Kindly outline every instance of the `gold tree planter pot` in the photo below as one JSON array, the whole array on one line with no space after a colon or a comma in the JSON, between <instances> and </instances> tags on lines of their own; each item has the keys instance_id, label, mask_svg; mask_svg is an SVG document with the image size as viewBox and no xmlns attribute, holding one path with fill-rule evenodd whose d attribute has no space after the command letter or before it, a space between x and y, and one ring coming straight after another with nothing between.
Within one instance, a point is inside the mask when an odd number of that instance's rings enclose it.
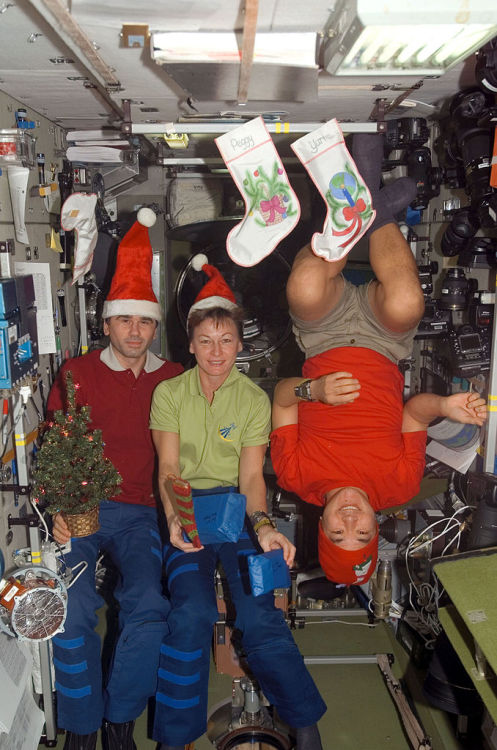
<instances>
[{"instance_id":1,"label":"gold tree planter pot","mask_svg":"<svg viewBox=\"0 0 497 750\"><path fill-rule=\"evenodd\" d=\"M70 531L72 537L84 537L92 534L99 530L99 507L97 506L85 512L77 514L70 514L62 513L64 519Z\"/></svg>"}]
</instances>

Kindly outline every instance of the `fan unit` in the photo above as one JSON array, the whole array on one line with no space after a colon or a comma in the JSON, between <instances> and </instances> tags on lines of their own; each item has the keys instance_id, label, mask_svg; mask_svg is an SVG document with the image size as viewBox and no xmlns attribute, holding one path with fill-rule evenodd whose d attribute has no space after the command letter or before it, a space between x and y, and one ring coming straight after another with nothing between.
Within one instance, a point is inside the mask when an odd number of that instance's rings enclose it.
<instances>
[{"instance_id":1,"label":"fan unit","mask_svg":"<svg viewBox=\"0 0 497 750\"><path fill-rule=\"evenodd\" d=\"M12 636L17 636L20 640L45 641L63 630L67 609L67 591L65 585L55 573L47 568L33 565L15 570L12 574L0 580L0 629Z\"/></svg>"}]
</instances>

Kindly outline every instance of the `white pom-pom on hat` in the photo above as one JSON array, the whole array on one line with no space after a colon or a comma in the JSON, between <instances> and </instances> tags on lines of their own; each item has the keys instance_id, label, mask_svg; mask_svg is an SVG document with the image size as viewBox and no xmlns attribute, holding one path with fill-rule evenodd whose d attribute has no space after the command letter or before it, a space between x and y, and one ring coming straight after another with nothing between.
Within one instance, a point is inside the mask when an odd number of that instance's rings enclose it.
<instances>
[{"instance_id":1,"label":"white pom-pom on hat","mask_svg":"<svg viewBox=\"0 0 497 750\"><path fill-rule=\"evenodd\" d=\"M197 253L193 258L191 263L192 267L195 271L201 271L204 265L208 263L208 257L203 253Z\"/></svg>"},{"instance_id":2,"label":"white pom-pom on hat","mask_svg":"<svg viewBox=\"0 0 497 750\"><path fill-rule=\"evenodd\" d=\"M137 215L137 221L144 226L150 228L156 223L157 217L154 211L150 208L146 207L143 207L138 210Z\"/></svg>"},{"instance_id":3,"label":"white pom-pom on hat","mask_svg":"<svg viewBox=\"0 0 497 750\"><path fill-rule=\"evenodd\" d=\"M189 311L188 318L190 317L191 313L197 310L218 307L226 309L233 309L237 307L235 295L218 269L214 266L208 263L208 259L205 254L199 253L192 258L191 265L193 269L199 271L203 270L208 277L208 280L197 295L194 302Z\"/></svg>"}]
</instances>

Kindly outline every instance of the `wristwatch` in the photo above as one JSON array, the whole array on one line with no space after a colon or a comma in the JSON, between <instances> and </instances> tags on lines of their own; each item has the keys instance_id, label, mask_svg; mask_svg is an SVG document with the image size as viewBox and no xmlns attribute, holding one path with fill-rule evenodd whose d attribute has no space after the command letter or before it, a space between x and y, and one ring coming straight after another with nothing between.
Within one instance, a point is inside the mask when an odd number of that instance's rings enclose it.
<instances>
[{"instance_id":1,"label":"wristwatch","mask_svg":"<svg viewBox=\"0 0 497 750\"><path fill-rule=\"evenodd\" d=\"M274 529L276 529L276 525L274 523L267 514L266 512L262 511L255 511L249 517L253 527L254 532L257 534L259 530L262 526L269 525Z\"/></svg>"},{"instance_id":2,"label":"wristwatch","mask_svg":"<svg viewBox=\"0 0 497 750\"><path fill-rule=\"evenodd\" d=\"M313 401L311 393L311 385L312 379L308 379L298 384L300 385L295 386L294 391L296 397L303 400L309 401Z\"/></svg>"}]
</instances>

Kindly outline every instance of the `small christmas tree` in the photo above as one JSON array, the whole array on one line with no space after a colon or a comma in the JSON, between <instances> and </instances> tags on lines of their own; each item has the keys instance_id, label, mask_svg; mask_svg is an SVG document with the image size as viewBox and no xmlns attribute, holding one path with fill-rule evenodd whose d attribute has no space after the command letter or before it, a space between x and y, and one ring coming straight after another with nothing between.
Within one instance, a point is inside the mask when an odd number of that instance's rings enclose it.
<instances>
[{"instance_id":1,"label":"small christmas tree","mask_svg":"<svg viewBox=\"0 0 497 750\"><path fill-rule=\"evenodd\" d=\"M123 480L110 460L104 456L101 430L93 430L89 429L90 413L90 406L78 407L76 403L76 391L80 386L74 383L71 371L67 371L65 375L67 402L67 411L56 410L53 421L48 423L37 458L33 489L34 500L44 503L49 513L54 514L61 512L66 516L81 514L99 506L102 499L108 499L121 491L118 486Z\"/></svg>"}]
</instances>

